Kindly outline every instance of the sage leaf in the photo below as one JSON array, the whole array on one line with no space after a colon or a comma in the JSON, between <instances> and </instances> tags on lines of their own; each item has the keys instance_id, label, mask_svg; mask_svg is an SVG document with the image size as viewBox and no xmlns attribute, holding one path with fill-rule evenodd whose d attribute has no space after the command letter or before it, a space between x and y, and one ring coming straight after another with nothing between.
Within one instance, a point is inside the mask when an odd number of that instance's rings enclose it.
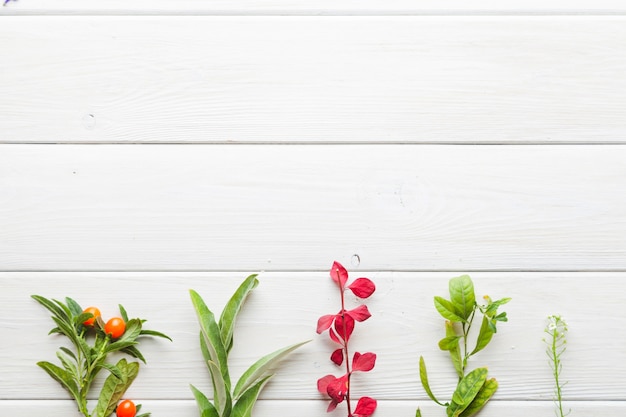
<instances>
[{"instance_id":1,"label":"sage leaf","mask_svg":"<svg viewBox=\"0 0 626 417\"><path fill-rule=\"evenodd\" d=\"M473 355L486 347L491 340L494 334L493 328L489 325L490 321L487 316L483 316L483 318L477 341L476 347L474 349L469 355Z\"/></svg>"},{"instance_id":2,"label":"sage leaf","mask_svg":"<svg viewBox=\"0 0 626 417\"><path fill-rule=\"evenodd\" d=\"M495 378L490 378L492 379L486 380L484 384L474 399L470 404L460 415L460 417L471 417L475 415L489 400L494 394L498 388L498 384Z\"/></svg>"},{"instance_id":3,"label":"sage leaf","mask_svg":"<svg viewBox=\"0 0 626 417\"><path fill-rule=\"evenodd\" d=\"M264 386L268 381L271 376L267 376L246 390L241 396L234 406L232 412L232 417L251 417L252 410L260 393Z\"/></svg>"},{"instance_id":4,"label":"sage leaf","mask_svg":"<svg viewBox=\"0 0 626 417\"><path fill-rule=\"evenodd\" d=\"M206 342L206 347L211 360L219 369L227 391L230 391L230 380L227 361L227 354L220 336L221 332L213 314L206 305L198 293L193 290L190 290L191 299L199 321L202 333Z\"/></svg>"},{"instance_id":5,"label":"sage leaf","mask_svg":"<svg viewBox=\"0 0 626 417\"><path fill-rule=\"evenodd\" d=\"M40 367L50 375L54 379L61 384L64 388L68 390L71 395L77 400L80 398L78 388L70 373L67 371L49 362L41 361L36 364Z\"/></svg>"},{"instance_id":6,"label":"sage leaf","mask_svg":"<svg viewBox=\"0 0 626 417\"><path fill-rule=\"evenodd\" d=\"M452 402L449 407L450 410L453 416L459 416L461 412L467 408L485 383L487 374L487 368L477 368L472 371L463 378L460 381L452 397Z\"/></svg>"},{"instance_id":7,"label":"sage leaf","mask_svg":"<svg viewBox=\"0 0 626 417\"><path fill-rule=\"evenodd\" d=\"M263 357L257 361L244 372L238 381L234 390L233 395L235 399L239 398L241 394L254 384L268 372L271 368L273 366L291 352L303 345L310 342L310 340L291 345L287 347L277 350Z\"/></svg>"},{"instance_id":8,"label":"sage leaf","mask_svg":"<svg viewBox=\"0 0 626 417\"><path fill-rule=\"evenodd\" d=\"M206 396L194 386L190 385L192 391L196 400L199 410L201 417L220 417L218 412L214 405L210 402Z\"/></svg>"},{"instance_id":9,"label":"sage leaf","mask_svg":"<svg viewBox=\"0 0 626 417\"><path fill-rule=\"evenodd\" d=\"M214 402L220 416L225 417L229 417L232 407L232 401L230 393L224 381L218 365L209 360L208 365L211 374L214 391Z\"/></svg>"},{"instance_id":10,"label":"sage leaf","mask_svg":"<svg viewBox=\"0 0 626 417\"><path fill-rule=\"evenodd\" d=\"M449 290L452 302L458 315L463 319L467 320L473 312L476 305L474 289L473 283L468 275L463 275L458 277L452 278L449 282Z\"/></svg>"},{"instance_id":11,"label":"sage leaf","mask_svg":"<svg viewBox=\"0 0 626 417\"><path fill-rule=\"evenodd\" d=\"M224 346L227 352L230 352L233 345L233 336L234 328L237 316L245 300L253 289L257 286L259 282L257 278L257 274L249 275L238 288L227 303L223 310L219 320L220 335Z\"/></svg>"},{"instance_id":12,"label":"sage leaf","mask_svg":"<svg viewBox=\"0 0 626 417\"><path fill-rule=\"evenodd\" d=\"M424 389L429 397L429 398L438 404L443 406L443 404L436 399L430 388L428 380L427 372L423 356L420 356L419 366L420 380Z\"/></svg>"},{"instance_id":13,"label":"sage leaf","mask_svg":"<svg viewBox=\"0 0 626 417\"><path fill-rule=\"evenodd\" d=\"M465 319L456 314L455 306L449 301L441 297L437 296L434 299L434 304L437 310L444 318L453 322L465 322Z\"/></svg>"}]
</instances>

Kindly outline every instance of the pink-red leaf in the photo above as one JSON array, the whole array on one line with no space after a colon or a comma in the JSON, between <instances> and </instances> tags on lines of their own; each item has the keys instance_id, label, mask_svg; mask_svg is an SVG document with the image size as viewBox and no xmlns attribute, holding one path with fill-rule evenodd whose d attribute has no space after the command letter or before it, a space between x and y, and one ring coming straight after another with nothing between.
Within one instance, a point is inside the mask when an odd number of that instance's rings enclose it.
<instances>
[{"instance_id":1,"label":"pink-red leaf","mask_svg":"<svg viewBox=\"0 0 626 417\"><path fill-rule=\"evenodd\" d=\"M337 343L339 344L343 344L342 343L339 339L339 338L333 329L331 328L329 331L329 335L331 339L332 340Z\"/></svg>"},{"instance_id":2,"label":"pink-red leaf","mask_svg":"<svg viewBox=\"0 0 626 417\"><path fill-rule=\"evenodd\" d=\"M333 399L332 399L328 406L327 411L328 412L334 411L336 408L338 404L338 402Z\"/></svg>"},{"instance_id":3,"label":"pink-red leaf","mask_svg":"<svg viewBox=\"0 0 626 417\"><path fill-rule=\"evenodd\" d=\"M376 359L376 354L369 352L362 354L355 352L352 363L352 371L358 371L367 372L374 368Z\"/></svg>"},{"instance_id":4,"label":"pink-red leaf","mask_svg":"<svg viewBox=\"0 0 626 417\"><path fill-rule=\"evenodd\" d=\"M352 310L346 312L346 314L350 315L353 319L359 322L361 322L367 320L371 315L366 305L361 305L356 308Z\"/></svg>"},{"instance_id":5,"label":"pink-red leaf","mask_svg":"<svg viewBox=\"0 0 626 417\"><path fill-rule=\"evenodd\" d=\"M338 336L347 343L354 329L355 324L355 320L349 315L345 315L343 316L339 315L335 318L334 327L336 332Z\"/></svg>"},{"instance_id":6,"label":"pink-red leaf","mask_svg":"<svg viewBox=\"0 0 626 417\"><path fill-rule=\"evenodd\" d=\"M342 365L344 359L343 348L339 348L334 351L331 355L331 361L335 363L335 364L339 366Z\"/></svg>"},{"instance_id":7,"label":"pink-red leaf","mask_svg":"<svg viewBox=\"0 0 626 417\"><path fill-rule=\"evenodd\" d=\"M327 387L327 393L330 397L332 399L338 403L342 402L345 398L347 392L348 386L348 380L347 375L343 375L345 376L340 377L329 383Z\"/></svg>"},{"instance_id":8,"label":"pink-red leaf","mask_svg":"<svg viewBox=\"0 0 626 417\"><path fill-rule=\"evenodd\" d=\"M326 395L327 393L327 388L330 382L337 380L335 376L330 374L318 379L317 383L317 387L319 392Z\"/></svg>"},{"instance_id":9,"label":"pink-red leaf","mask_svg":"<svg viewBox=\"0 0 626 417\"><path fill-rule=\"evenodd\" d=\"M376 288L374 283L370 279L366 278L358 278L351 284L348 287L357 297L362 298L367 298L373 294Z\"/></svg>"},{"instance_id":10,"label":"pink-red leaf","mask_svg":"<svg viewBox=\"0 0 626 417\"><path fill-rule=\"evenodd\" d=\"M318 319L317 328L317 333L320 334L326 330L331 326L334 319L335 319L335 315L324 315Z\"/></svg>"},{"instance_id":11,"label":"pink-red leaf","mask_svg":"<svg viewBox=\"0 0 626 417\"><path fill-rule=\"evenodd\" d=\"M368 417L373 414L376 409L377 405L377 401L370 397L361 397L358 402L355 410L353 414L356 417Z\"/></svg>"},{"instance_id":12,"label":"pink-red leaf","mask_svg":"<svg viewBox=\"0 0 626 417\"><path fill-rule=\"evenodd\" d=\"M332 266L330 273L331 278L340 286L341 290L343 290L348 279L348 273L346 269L339 263L335 261Z\"/></svg>"}]
</instances>

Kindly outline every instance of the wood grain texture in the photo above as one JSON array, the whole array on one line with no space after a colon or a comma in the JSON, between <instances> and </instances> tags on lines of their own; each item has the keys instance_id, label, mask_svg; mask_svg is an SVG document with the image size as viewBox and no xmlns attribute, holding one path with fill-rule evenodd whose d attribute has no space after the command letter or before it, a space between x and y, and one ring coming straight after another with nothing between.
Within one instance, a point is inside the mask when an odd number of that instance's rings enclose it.
<instances>
[{"instance_id":1,"label":"wood grain texture","mask_svg":"<svg viewBox=\"0 0 626 417\"><path fill-rule=\"evenodd\" d=\"M0 14L13 15L25 14L36 15L129 15L144 14L157 15L161 14L174 15L334 15L402 15L429 14L474 14L479 13L502 14L538 14L573 13L577 14L624 13L626 9L623 2L616 0L553 0L549 2L537 0L511 0L506 2L494 0L425 0L419 1L401 0L302 0L297 2L285 0L214 0L210 2L199 0L180 0L175 2L164 0L136 0L132 2L121 0L98 1L94 0L31 0L12 3L7 7L0 9Z\"/></svg>"},{"instance_id":2,"label":"wood grain texture","mask_svg":"<svg viewBox=\"0 0 626 417\"><path fill-rule=\"evenodd\" d=\"M317 145L313 146L253 145L105 145L4 145L0 146L0 270L326 270L329 258L349 265L354 254L359 255L362 269L378 270L626 270L626 203L623 192L626 187L626 146L587 146Z\"/></svg>"},{"instance_id":3,"label":"wood grain texture","mask_svg":"<svg viewBox=\"0 0 626 417\"><path fill-rule=\"evenodd\" d=\"M82 17L14 17L3 19L0 28L0 54L9 58L0 62L0 116L1 142L133 142L355 142L580 143L625 143L626 118L626 17L495 17L271 17L126 16Z\"/></svg>"},{"instance_id":4,"label":"wood grain texture","mask_svg":"<svg viewBox=\"0 0 626 417\"><path fill-rule=\"evenodd\" d=\"M29 400L68 398L63 390L34 364L40 360L56 361L55 353L64 338L46 335L53 324L47 312L29 297L35 293L51 298L73 297L83 305L98 305L106 318L116 314L118 302L126 307L130 315L147 319L146 327L162 331L170 335L175 341L148 340L141 347L147 360L129 394L132 398L192 400L188 383L210 392L210 383L198 345L198 327L188 292L191 287L199 292L213 311L218 313L247 273L1 273L3 289L0 296L3 338L12 342L0 344L0 388L3 398ZM552 381L542 339L548 314L562 314L569 323L568 349L563 358L563 378L569 380L563 395L568 401L619 400L623 409L626 398L626 363L623 359L624 330L616 323L626 312L625 273L486 273L472 273L478 298L486 293L495 298L509 296L514 299L503 309L509 317L489 346L471 360L472 366L486 366L500 384L497 396L498 401L551 401ZM381 400L410 400L425 403L427 399L419 383L418 362L420 354L425 357L433 391L443 398L455 388L456 378L447 354L439 350L437 343L443 336L443 320L433 306L433 295L447 296L447 281L461 272L433 273L366 272L358 269L351 271L351 278L366 276L374 280L378 291L366 302L373 316L369 320L358 325L351 341L352 349L362 352L372 351L378 354L376 367L371 373L355 375L353 381L356 395L367 394ZM316 335L315 328L318 317L338 311L339 295L327 272L268 272L260 275L260 284L250 297L239 319L235 335L235 346L230 356L233 381L259 357L286 345L308 339L313 341L294 353L283 364L262 395L264 399L301 401L321 399L316 390L316 379L339 370L328 360L333 348L326 335ZM348 308L357 305L357 300L348 297Z\"/></svg>"},{"instance_id":5,"label":"wood grain texture","mask_svg":"<svg viewBox=\"0 0 626 417\"><path fill-rule=\"evenodd\" d=\"M341 416L345 409L339 410L331 414L325 414L326 402L318 401L274 401L260 400L254 408L254 417L271 417L293 415L301 417ZM14 417L29 417L43 413L48 417L79 417L70 401L0 401L0 413ZM504 402L492 401L480 412L480 417L526 417L530 415L538 417L549 417L554 415L552 403L547 401L537 402ZM419 405L425 417L440 417L446 414L441 408L429 404L424 401L419 402L411 401L379 401L376 416L402 417L415 415L415 409ZM199 413L193 401L182 401L170 400L160 401L139 399L145 410L152 411L152 417L174 416L179 417L198 417ZM572 408L570 417L616 417L622 415L626 410L624 403L614 402L593 401L568 403Z\"/></svg>"}]
</instances>

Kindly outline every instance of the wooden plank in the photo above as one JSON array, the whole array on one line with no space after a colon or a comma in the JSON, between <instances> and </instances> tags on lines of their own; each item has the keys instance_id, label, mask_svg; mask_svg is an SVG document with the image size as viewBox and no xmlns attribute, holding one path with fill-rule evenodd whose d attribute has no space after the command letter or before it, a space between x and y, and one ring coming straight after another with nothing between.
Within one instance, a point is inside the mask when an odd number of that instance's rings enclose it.
<instances>
[{"instance_id":1,"label":"wooden plank","mask_svg":"<svg viewBox=\"0 0 626 417\"><path fill-rule=\"evenodd\" d=\"M324 270L330 258L349 264L356 253L363 269L371 270L626 270L626 209L622 191L626 188L626 146L574 146L330 145L307 146L255 145L103 145L4 145L0 147L0 270Z\"/></svg>"},{"instance_id":2,"label":"wooden plank","mask_svg":"<svg viewBox=\"0 0 626 417\"><path fill-rule=\"evenodd\" d=\"M423 0L418 2L410 0L304 0L296 2L284 0L271 1L267 0L216 0L209 2L198 0L181 0L174 2L163 0L136 0L132 2L126 2L122 0L111 0L104 2L93 0L56 0L52 3L45 0L31 0L8 3L8 7L0 8L0 14L15 15L25 14L34 15L78 15L125 14L212 15L377 15L454 14L464 13L469 14L484 13L497 14L519 14L592 13L625 13L624 3L617 0L600 0L596 1L584 0L555 0L548 2L536 0L513 0L505 2L494 0Z\"/></svg>"},{"instance_id":3,"label":"wooden plank","mask_svg":"<svg viewBox=\"0 0 626 417\"><path fill-rule=\"evenodd\" d=\"M44 409L47 417L79 417L70 401L0 401L0 412L4 415L9 415L15 417L29 417L40 414ZM260 400L254 408L254 417L272 417L286 415L297 415L301 417L318 417L326 415L326 403L321 401L266 401ZM544 416L553 415L553 406L552 402L493 401L479 413L481 417L498 417L505 415L509 417ZM384 417L413 416L418 403L425 416L440 416L444 414L442 409L423 402L407 401L379 401L376 417ZM626 410L626 404L619 402L587 401L573 403L570 417L602 417L623 415ZM183 401L167 400L161 401L147 400L141 402L145 410L152 411L154 416L169 415L179 417L198 417L198 411L193 401ZM327 416L342 415L340 410Z\"/></svg>"},{"instance_id":4,"label":"wooden plank","mask_svg":"<svg viewBox=\"0 0 626 417\"><path fill-rule=\"evenodd\" d=\"M2 142L88 142L92 143L143 142L367 142L409 143L438 142L498 143L537 142L625 143L626 123L626 17L493 17L234 17L169 16L165 17L81 17L14 17L3 19L0 28L0 55L7 57L0 66L0 125ZM178 2L166 3L178 8Z\"/></svg>"},{"instance_id":5,"label":"wooden plank","mask_svg":"<svg viewBox=\"0 0 626 417\"><path fill-rule=\"evenodd\" d=\"M3 340L11 342L0 344L0 390L4 399L30 400L67 398L66 393L34 364L39 360L57 361L54 355L63 338L46 335L53 324L47 312L29 297L35 292L50 298L71 296L84 306L98 305L106 318L116 313L118 303L124 304L130 315L147 319L146 327L162 331L170 335L175 341L145 341L142 350L148 362L142 369L129 394L131 398L192 400L188 385L192 383L205 391L210 391L209 377L202 362L197 339L198 325L187 293L190 288L197 290L213 310L218 312L247 273L96 273L78 272L74 273L1 273L0 314L3 318ZM498 401L537 401L549 403L552 393L552 378L542 339L547 314L563 314L569 324L568 349L563 358L563 378L569 382L563 393L574 409L581 401L621 401L617 408L623 409L626 398L626 363L623 359L624 333L616 322L626 313L626 273L472 273L478 297L487 294L495 298L510 296L513 300L505 307L510 322L500 325L498 333L488 347L470 360L471 367L485 365L500 384ZM447 280L461 272L409 273L369 272L351 269L351 277L368 276L377 284L377 292L366 302L373 316L368 321L358 324L351 340L351 349L362 352L372 351L378 354L376 367L371 373L354 375L355 395L369 395L381 400L409 400L423 404L429 402L419 382L418 361L420 354L425 357L433 391L442 398L454 390L456 378L447 354L439 350L437 343L443 333L443 321L431 303L434 295L447 296ZM334 348L326 336L314 333L318 316L338 311L339 295L327 272L267 272L260 276L260 284L249 299L237 323L234 348L229 357L233 381L261 355L297 341L312 339L311 343L296 352L283 363L263 394L265 400L317 400L316 380L327 373L340 373L328 357ZM354 297L347 297L348 308L358 305Z\"/></svg>"}]
</instances>

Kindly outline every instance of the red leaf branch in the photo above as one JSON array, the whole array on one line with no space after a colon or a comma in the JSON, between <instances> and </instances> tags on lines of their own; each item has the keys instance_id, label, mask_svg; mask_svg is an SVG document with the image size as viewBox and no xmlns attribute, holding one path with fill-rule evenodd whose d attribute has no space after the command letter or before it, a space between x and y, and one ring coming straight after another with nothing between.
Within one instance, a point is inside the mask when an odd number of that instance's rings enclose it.
<instances>
[{"instance_id":1,"label":"red leaf branch","mask_svg":"<svg viewBox=\"0 0 626 417\"><path fill-rule=\"evenodd\" d=\"M346 286L349 277L346 269L339 262L334 262L330 272L331 279L336 283L339 288L341 297L341 310L336 314L325 315L319 318L317 325L317 333L320 334L327 330L332 341L340 345L338 349L334 350L330 357L331 361L338 366L345 364L346 373L340 377L328 374L317 381L318 391L331 399L327 412L333 411L341 402L346 401L348 417L368 417L373 414L377 406L376 400L370 397L360 397L353 413L350 396L350 382L353 372L367 372L375 368L376 354L371 352L361 353L355 352L350 362L349 347L349 341L355 327L355 323L367 320L371 315L366 305L361 305L351 310L346 310L344 293L348 289L359 298L367 298L375 292L375 284L369 278L359 278L353 281L350 285Z\"/></svg>"}]
</instances>

